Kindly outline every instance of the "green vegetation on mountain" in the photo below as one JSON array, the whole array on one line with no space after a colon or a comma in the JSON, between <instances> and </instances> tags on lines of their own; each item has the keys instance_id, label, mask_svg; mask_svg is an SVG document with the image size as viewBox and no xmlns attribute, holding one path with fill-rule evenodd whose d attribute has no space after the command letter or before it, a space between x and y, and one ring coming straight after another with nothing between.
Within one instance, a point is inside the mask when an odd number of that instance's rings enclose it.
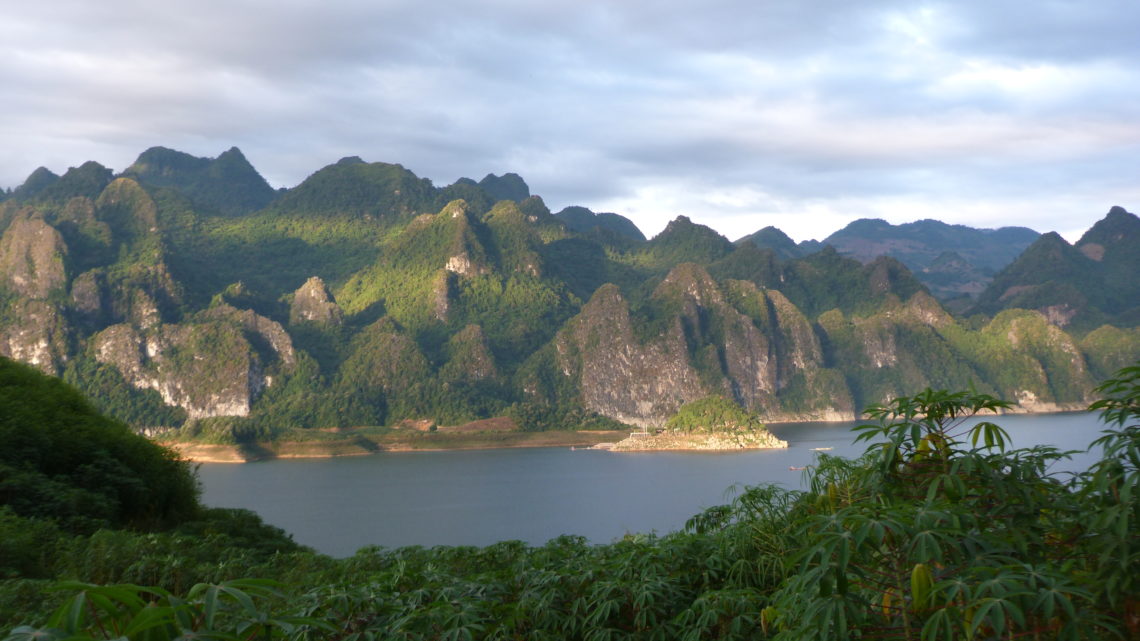
<instances>
[{"instance_id":1,"label":"green vegetation on mountain","mask_svg":"<svg viewBox=\"0 0 1140 641\"><path fill-rule=\"evenodd\" d=\"M184 590L197 581L213 577L300 549L283 531L265 525L249 511L205 508L198 503L199 488L191 464L131 430L127 425L101 415L78 391L56 378L46 376L32 368L0 357L0 504L0 630L7 631L31 611L43 611L61 599L49 586L62 577L105 583L124 582L161 583L171 589Z\"/></svg>"},{"instance_id":2,"label":"green vegetation on mountain","mask_svg":"<svg viewBox=\"0 0 1140 641\"><path fill-rule=\"evenodd\" d=\"M996 275L992 283L979 297L973 311L988 314L1015 307L1039 310L1056 323L1084 333L1106 322L1133 326L1140 317L1140 287L1135 274L1140 273L1140 252L1136 248L1140 240L1140 218L1116 206L1073 246L1055 233L1044 234L1016 260Z\"/></svg>"},{"instance_id":3,"label":"green vegetation on mountain","mask_svg":"<svg viewBox=\"0 0 1140 641\"><path fill-rule=\"evenodd\" d=\"M608 232L633 241L643 242L646 240L644 234L628 219L615 213L596 213L584 207L573 206L567 207L555 214L568 228L583 234L589 234L593 232L603 233Z\"/></svg>"},{"instance_id":4,"label":"green vegetation on mountain","mask_svg":"<svg viewBox=\"0 0 1140 641\"><path fill-rule=\"evenodd\" d=\"M153 427L173 427L182 425L188 416L183 408L166 405L158 392L151 389L136 389L128 383L117 368L112 365L101 363L88 355L81 355L68 363L61 376L63 380L82 392L101 413L113 415L130 425Z\"/></svg>"},{"instance_id":5,"label":"green vegetation on mountain","mask_svg":"<svg viewBox=\"0 0 1140 641\"><path fill-rule=\"evenodd\" d=\"M1134 362L1140 361L1140 326L1128 329L1115 327L1110 325L1104 325L1088 333L1081 341L1081 348L1086 356L1091 374L1098 380L1102 380L1118 370Z\"/></svg>"},{"instance_id":6,"label":"green vegetation on mountain","mask_svg":"<svg viewBox=\"0 0 1140 641\"><path fill-rule=\"evenodd\" d=\"M317 171L297 186L283 194L273 205L271 209L278 212L309 217L336 217L347 216L354 219L374 222L381 225L405 222L417 214L431 211L436 203L435 189L429 180L419 178L398 164L367 163L357 157L348 157Z\"/></svg>"},{"instance_id":7,"label":"green vegetation on mountain","mask_svg":"<svg viewBox=\"0 0 1140 641\"><path fill-rule=\"evenodd\" d=\"M93 161L88 161L76 168L71 168L56 180L52 180L41 189L35 190L37 199L43 201L50 201L58 203L65 203L74 198L96 198L112 180L113 171Z\"/></svg>"},{"instance_id":8,"label":"green vegetation on mountain","mask_svg":"<svg viewBox=\"0 0 1140 641\"><path fill-rule=\"evenodd\" d=\"M1022 227L1005 227L997 229L978 229L960 225L951 225L934 220L922 220L895 226L881 219L859 219L821 241L810 241L796 245L779 230L767 228L738 240L738 244L747 242L775 250L781 258L793 258L808 255L830 245L841 254L867 263L881 256L888 256L901 262L940 300L974 296L984 289L996 272L1010 263L1039 236L1038 232ZM948 261L947 254L955 257Z\"/></svg>"},{"instance_id":9,"label":"green vegetation on mountain","mask_svg":"<svg viewBox=\"0 0 1140 641\"><path fill-rule=\"evenodd\" d=\"M904 299L921 290L922 286L902 264L890 258L880 258L864 265L853 259L842 256L832 248L827 248L803 258L780 262L773 252L754 248L746 244L735 252L709 266L709 271L718 278L731 278L751 281L763 287L779 290L808 315L815 316L832 309L839 309L845 312L868 313L880 308L889 295Z\"/></svg>"},{"instance_id":10,"label":"green vegetation on mountain","mask_svg":"<svg viewBox=\"0 0 1140 641\"><path fill-rule=\"evenodd\" d=\"M803 256L806 252L798 247L795 242L782 231L772 226L768 226L752 234L743 237L735 241L735 245L752 244L759 248L772 250L778 258L785 260Z\"/></svg>"},{"instance_id":11,"label":"green vegetation on mountain","mask_svg":"<svg viewBox=\"0 0 1140 641\"><path fill-rule=\"evenodd\" d=\"M1105 313L1118 319L1122 323L1134 325L1140 323L1140 280L1136 276L1140 268L1140 218L1119 207L1113 207L1106 217L1096 223L1078 241L1075 246L1101 267L1100 279L1108 293L1104 309Z\"/></svg>"},{"instance_id":12,"label":"green vegetation on mountain","mask_svg":"<svg viewBox=\"0 0 1140 641\"><path fill-rule=\"evenodd\" d=\"M478 186L486 192L493 201L510 201L521 202L531 196L529 187L519 175L514 173L507 173L501 176L489 174L479 181Z\"/></svg>"},{"instance_id":13,"label":"green vegetation on mountain","mask_svg":"<svg viewBox=\"0 0 1140 641\"><path fill-rule=\"evenodd\" d=\"M20 186L13 190L11 197L15 199L26 200L35 198L50 186L58 181L60 177L58 175L44 167L39 167L31 173L25 181Z\"/></svg>"},{"instance_id":14,"label":"green vegetation on mountain","mask_svg":"<svg viewBox=\"0 0 1140 641\"><path fill-rule=\"evenodd\" d=\"M214 159L200 158L162 147L152 147L141 154L122 174L156 187L172 187L203 208L226 215L241 215L262 209L272 201L276 193L235 146Z\"/></svg>"},{"instance_id":15,"label":"green vegetation on mountain","mask_svg":"<svg viewBox=\"0 0 1140 641\"><path fill-rule=\"evenodd\" d=\"M722 258L732 252L734 248L729 240L707 226L694 223L686 216L678 216L666 226L665 230L650 240L633 255L636 263L651 269L662 270L683 262L692 262L707 264Z\"/></svg>"},{"instance_id":16,"label":"green vegetation on mountain","mask_svg":"<svg viewBox=\"0 0 1140 641\"><path fill-rule=\"evenodd\" d=\"M390 427L410 418L448 425L507 415L524 430L633 425L661 427L683 404L718 395L767 420L850 419L865 406L925 387L974 388L1014 399L1025 409L1065 409L1085 403L1096 381L1135 355L1135 217L1116 208L1074 248L1047 234L996 280L1013 293L984 294L969 322L950 315L902 262L885 255L861 262L830 247L793 258L789 238L770 228L735 243L681 215L648 242L627 219L569 206L555 216L516 173L437 186L398 165L348 158L319 170L293 189L273 192L236 148L209 159L152 147L121 175L89 162L60 176L38 170L0 206L0 352L72 381L109 414L138 426L179 428L176 437L228 443L270 439L309 428ZM928 250L978 232L923 221L896 231L915 243L929 233ZM1070 295L1080 308L1048 301ZM1016 302L1032 307L1029 312L1006 309ZM942 252L940 265L959 260Z\"/></svg>"}]
</instances>

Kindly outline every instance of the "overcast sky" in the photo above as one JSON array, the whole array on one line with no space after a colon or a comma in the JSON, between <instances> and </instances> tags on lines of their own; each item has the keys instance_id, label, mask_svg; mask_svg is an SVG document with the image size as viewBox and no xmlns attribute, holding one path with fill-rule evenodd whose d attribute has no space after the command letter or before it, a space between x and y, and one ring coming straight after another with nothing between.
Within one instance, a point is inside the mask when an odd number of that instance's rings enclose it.
<instances>
[{"instance_id":1,"label":"overcast sky","mask_svg":"<svg viewBox=\"0 0 1140 641\"><path fill-rule=\"evenodd\" d=\"M1135 0L894 2L886 0L667 0L643 1L540 0L400 2L379 0L39 0L3 4L0 20L0 186L16 187L39 165L59 173L92 159L121 172L143 150L156 144L211 158L236 145L275 187L292 187L316 170L347 155L400 164L442 186L460 177L517 172L554 211L573 204L625 214L651 236L681 213L734 239L772 224L799 240L824 237L857 217L880 217L898 224L928 217L982 227L1023 225L1075 238L1116 204L1140 212L1140 3Z\"/></svg>"}]
</instances>

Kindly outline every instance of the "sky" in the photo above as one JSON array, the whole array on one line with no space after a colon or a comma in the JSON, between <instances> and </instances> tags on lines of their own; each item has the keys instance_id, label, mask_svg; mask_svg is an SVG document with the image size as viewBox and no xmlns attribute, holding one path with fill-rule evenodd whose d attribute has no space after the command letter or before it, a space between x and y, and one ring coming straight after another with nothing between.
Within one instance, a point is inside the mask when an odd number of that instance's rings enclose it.
<instances>
[{"instance_id":1,"label":"sky","mask_svg":"<svg viewBox=\"0 0 1140 641\"><path fill-rule=\"evenodd\" d=\"M856 218L883 218L895 224L928 218L980 227L1022 225L1075 239L1114 205L1140 212L1140 3L1135 0L905 2L888 0L532 0L407 2L382 0L43 0L5 3L0 18L0 187L17 187L39 165L61 173L90 159L121 172L146 148L159 145L210 158L236 145L274 187L290 187L343 156L398 163L441 186L461 178L518 172L554 212L572 204L626 215L650 237L680 214L735 239L772 224L798 240L823 238Z\"/></svg>"}]
</instances>

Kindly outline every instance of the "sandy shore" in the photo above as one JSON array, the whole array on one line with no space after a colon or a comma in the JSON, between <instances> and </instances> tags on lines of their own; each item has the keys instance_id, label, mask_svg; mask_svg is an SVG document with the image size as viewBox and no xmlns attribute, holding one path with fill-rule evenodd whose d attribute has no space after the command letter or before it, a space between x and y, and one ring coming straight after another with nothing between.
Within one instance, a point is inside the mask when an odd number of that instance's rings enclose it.
<instances>
[{"instance_id":1,"label":"sandy shore","mask_svg":"<svg viewBox=\"0 0 1140 641\"><path fill-rule=\"evenodd\" d=\"M261 460L296 458L327 458L343 456L361 456L385 452L433 451L541 447L589 447L598 443L620 440L629 434L624 431L584 431L516 432L493 431L483 432L460 431L414 432L396 432L378 436L369 436L346 434L344 438L308 441L280 441L237 446L173 441L161 442L176 451L187 460L206 463L240 463Z\"/></svg>"},{"instance_id":2,"label":"sandy shore","mask_svg":"<svg viewBox=\"0 0 1140 641\"><path fill-rule=\"evenodd\" d=\"M600 444L607 450L631 436L629 431L600 431L578 430L535 432L517 431L509 420L499 417L452 427L441 427L433 431L427 429L429 422L417 429L401 429L378 435L360 433L355 430L321 430L332 436L319 440L285 440L247 445L229 445L160 440L161 444L171 448L190 461L208 463L240 463L261 460L296 458L327 458L343 456L361 456L384 452L433 451L541 447L565 447L588 448ZM692 442L658 443L613 448L617 451L652 451L671 450L686 451L740 449L739 443L731 447ZM1016 405L995 415L1014 414L1046 414L1085 411L1087 406L1079 403L1063 404L1039 403L1035 405ZM830 420L785 422L849 422L861 419L849 416ZM747 449L777 447L781 445L747 444ZM777 419L769 422L775 426L786 421Z\"/></svg>"}]
</instances>

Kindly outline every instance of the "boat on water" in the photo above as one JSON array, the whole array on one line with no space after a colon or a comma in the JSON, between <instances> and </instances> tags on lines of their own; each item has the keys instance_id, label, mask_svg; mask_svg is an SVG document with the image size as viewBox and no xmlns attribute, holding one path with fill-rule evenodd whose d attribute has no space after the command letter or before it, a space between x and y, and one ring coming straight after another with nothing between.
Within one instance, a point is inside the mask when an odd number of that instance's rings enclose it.
<instances>
[{"instance_id":1,"label":"boat on water","mask_svg":"<svg viewBox=\"0 0 1140 641\"><path fill-rule=\"evenodd\" d=\"M816 448L811 448L813 452L814 451L830 451L834 448L830 447L814 447Z\"/></svg>"},{"instance_id":2,"label":"boat on water","mask_svg":"<svg viewBox=\"0 0 1140 641\"><path fill-rule=\"evenodd\" d=\"M788 470L793 471L802 471L806 469L805 466L789 466Z\"/></svg>"}]
</instances>

